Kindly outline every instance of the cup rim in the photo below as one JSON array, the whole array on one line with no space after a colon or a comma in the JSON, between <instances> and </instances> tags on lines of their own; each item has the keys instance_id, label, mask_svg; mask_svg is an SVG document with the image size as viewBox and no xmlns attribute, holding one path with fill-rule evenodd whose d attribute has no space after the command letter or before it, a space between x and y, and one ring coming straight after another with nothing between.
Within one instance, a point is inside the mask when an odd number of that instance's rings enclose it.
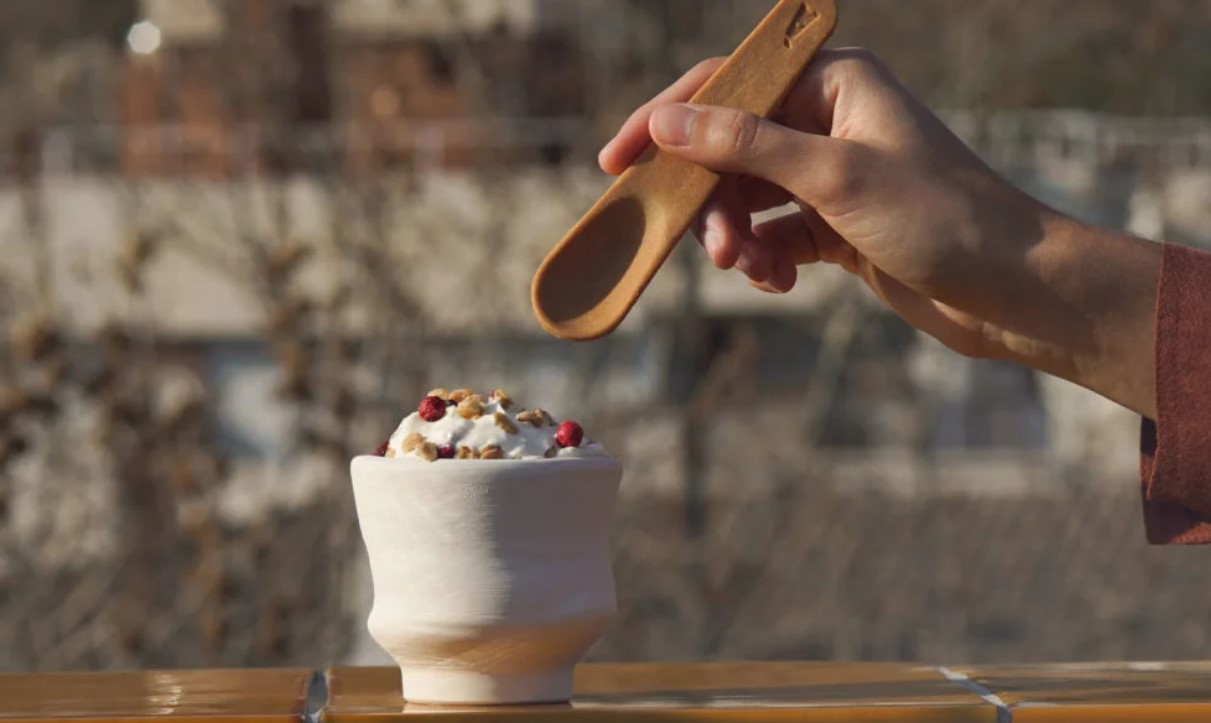
<instances>
[{"instance_id":1,"label":"cup rim","mask_svg":"<svg viewBox=\"0 0 1211 723\"><path fill-rule=\"evenodd\" d=\"M367 464L392 466L403 469L416 468L431 470L437 466L450 464L459 469L490 469L507 468L514 469L525 466L539 466L546 467L569 466L612 467L623 467L621 460L612 456L593 456L570 458L538 459L466 460L439 460L431 462L412 457L388 458L375 455L357 455L351 460L351 464Z\"/></svg>"}]
</instances>

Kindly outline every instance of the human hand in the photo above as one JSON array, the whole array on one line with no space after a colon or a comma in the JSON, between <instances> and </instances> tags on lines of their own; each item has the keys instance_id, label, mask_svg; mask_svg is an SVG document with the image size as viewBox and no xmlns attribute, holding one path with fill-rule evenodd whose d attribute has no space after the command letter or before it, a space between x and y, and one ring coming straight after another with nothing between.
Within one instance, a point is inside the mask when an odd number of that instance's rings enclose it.
<instances>
[{"instance_id":1,"label":"human hand","mask_svg":"<svg viewBox=\"0 0 1211 723\"><path fill-rule=\"evenodd\" d=\"M1022 193L993 172L866 50L822 51L771 121L733 110L684 104L722 63L720 59L704 62L632 116L599 156L604 171L621 174L653 139L664 150L722 173L723 181L693 230L717 266L740 269L759 289L785 293L796 285L798 265L820 262L836 264L861 278L888 306L908 322L967 356L1013 359L1092 387L1110 355L1125 345L1123 323L1108 329L1088 306L1104 302L1108 290L1073 272L1085 262L1091 243L1112 256L1108 267L1123 270L1139 304L1147 305L1148 282L1155 300L1155 278L1146 278L1152 252L1132 238L1097 238L1095 232ZM785 205L794 200L801 210L754 227L751 214ZM1128 326L1133 335L1144 331L1137 313ZM1123 402L1123 393L1098 389Z\"/></svg>"}]
</instances>

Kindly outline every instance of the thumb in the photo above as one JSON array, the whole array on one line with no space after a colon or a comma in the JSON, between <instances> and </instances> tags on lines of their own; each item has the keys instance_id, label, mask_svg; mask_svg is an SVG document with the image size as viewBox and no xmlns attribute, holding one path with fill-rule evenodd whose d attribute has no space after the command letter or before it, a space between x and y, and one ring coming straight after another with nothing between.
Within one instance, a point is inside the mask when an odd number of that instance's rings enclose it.
<instances>
[{"instance_id":1,"label":"thumb","mask_svg":"<svg viewBox=\"0 0 1211 723\"><path fill-rule=\"evenodd\" d=\"M760 178L783 188L809 204L818 207L842 195L853 192L861 182L852 144L842 140L800 132L749 113L725 108L687 104L671 104L655 109L648 128L653 139L663 150L720 173L741 174Z\"/></svg>"}]
</instances>

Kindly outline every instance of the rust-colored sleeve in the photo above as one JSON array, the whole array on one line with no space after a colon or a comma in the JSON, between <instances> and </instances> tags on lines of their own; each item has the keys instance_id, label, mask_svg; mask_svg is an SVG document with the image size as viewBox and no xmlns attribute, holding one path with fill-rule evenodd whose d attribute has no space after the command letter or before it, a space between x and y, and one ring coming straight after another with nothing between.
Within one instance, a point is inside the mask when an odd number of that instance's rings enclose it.
<instances>
[{"instance_id":1,"label":"rust-colored sleeve","mask_svg":"<svg viewBox=\"0 0 1211 723\"><path fill-rule=\"evenodd\" d=\"M1150 544L1211 544L1211 254L1176 245L1165 246L1157 308L1156 360L1157 420L1144 420L1141 438L1141 468L1146 532Z\"/></svg>"}]
</instances>

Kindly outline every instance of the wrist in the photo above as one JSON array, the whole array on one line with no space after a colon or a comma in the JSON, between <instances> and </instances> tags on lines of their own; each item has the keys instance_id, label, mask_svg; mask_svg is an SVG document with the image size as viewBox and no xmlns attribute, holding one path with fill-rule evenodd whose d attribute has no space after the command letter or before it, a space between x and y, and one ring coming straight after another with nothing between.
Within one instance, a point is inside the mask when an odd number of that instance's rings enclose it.
<instances>
[{"instance_id":1,"label":"wrist","mask_svg":"<svg viewBox=\"0 0 1211 723\"><path fill-rule=\"evenodd\" d=\"M1053 212L1046 219L1042 240L1027 253L1027 267L1043 292L1038 304L1047 341L1027 348L1034 357L1022 362L1090 389L1146 416L1155 416L1155 316L1163 251L1161 244L1093 227Z\"/></svg>"}]
</instances>

